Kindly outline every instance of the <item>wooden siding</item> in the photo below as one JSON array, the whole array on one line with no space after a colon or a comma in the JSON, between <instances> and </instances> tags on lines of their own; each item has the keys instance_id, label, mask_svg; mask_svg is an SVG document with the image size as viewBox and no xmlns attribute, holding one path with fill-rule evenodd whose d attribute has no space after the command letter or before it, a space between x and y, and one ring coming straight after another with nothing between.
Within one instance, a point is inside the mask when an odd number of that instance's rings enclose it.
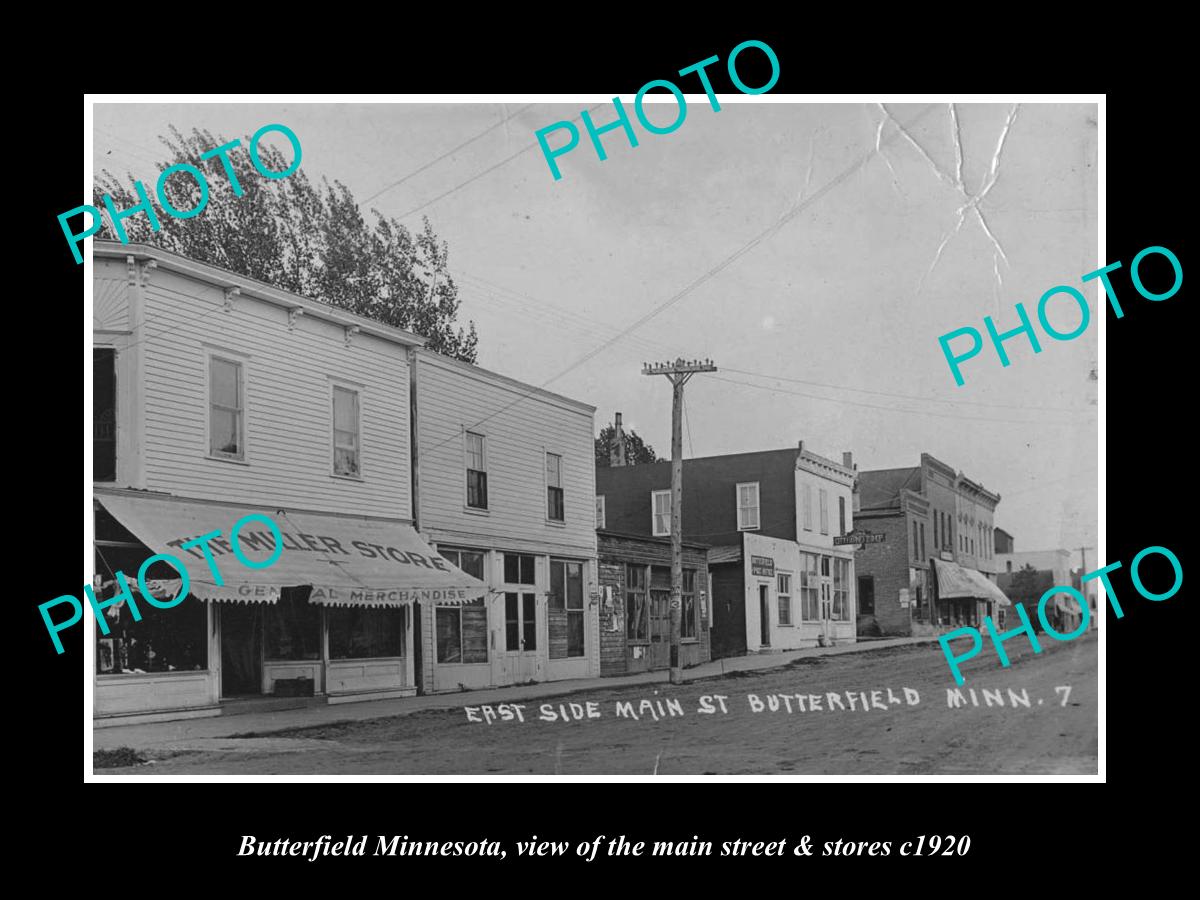
<instances>
[{"instance_id":1,"label":"wooden siding","mask_svg":"<svg viewBox=\"0 0 1200 900\"><path fill-rule=\"evenodd\" d=\"M416 403L420 529L444 542L475 541L464 545L522 549L594 558L596 543L594 524L595 475L592 412L567 401L543 395L526 396L530 391L491 373L420 350L416 367ZM486 513L466 510L466 468L464 434L469 429L485 436L488 508ZM565 520L561 525L547 520L546 452L561 454Z\"/></svg>"},{"instance_id":2,"label":"wooden siding","mask_svg":"<svg viewBox=\"0 0 1200 900\"><path fill-rule=\"evenodd\" d=\"M220 288L160 268L152 273L144 290L147 333L134 334L144 358L145 381L143 446L146 488L202 499L225 500L393 518L411 519L409 476L409 372L406 347L357 333L347 348L342 327L301 315L290 332L285 309L243 296L235 298L233 312L225 312ZM246 464L208 458L206 357L211 350L244 356ZM360 386L362 480L333 477L331 462L331 378Z\"/></svg>"}]
</instances>

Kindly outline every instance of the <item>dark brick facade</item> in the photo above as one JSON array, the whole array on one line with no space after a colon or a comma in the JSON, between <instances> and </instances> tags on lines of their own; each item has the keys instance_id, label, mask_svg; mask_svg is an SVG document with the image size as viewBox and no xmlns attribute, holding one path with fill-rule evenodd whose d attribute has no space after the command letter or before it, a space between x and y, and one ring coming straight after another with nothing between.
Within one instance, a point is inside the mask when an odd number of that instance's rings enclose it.
<instances>
[{"instance_id":1,"label":"dark brick facade","mask_svg":"<svg viewBox=\"0 0 1200 900\"><path fill-rule=\"evenodd\" d=\"M758 482L760 486L760 535L796 540L796 461L800 450L786 449L683 460L683 535L708 545L741 544L737 515L737 483ZM663 462L621 467L598 467L596 471L596 492L605 497L605 525L608 530L633 535L652 535L651 492L671 487L671 463Z\"/></svg>"},{"instance_id":2,"label":"dark brick facade","mask_svg":"<svg viewBox=\"0 0 1200 900\"><path fill-rule=\"evenodd\" d=\"M617 675L647 669L645 662L632 659L627 634L626 585L626 565L671 566L670 539L621 534L606 530L598 530L598 581L601 598L599 614L600 630L600 675ZM708 560L706 547L684 542L683 547L683 568L695 570L697 639L684 639L680 647L680 665L686 668L710 660L710 638L707 612L709 603L707 578ZM606 587L611 587L612 603L608 603Z\"/></svg>"}]
</instances>

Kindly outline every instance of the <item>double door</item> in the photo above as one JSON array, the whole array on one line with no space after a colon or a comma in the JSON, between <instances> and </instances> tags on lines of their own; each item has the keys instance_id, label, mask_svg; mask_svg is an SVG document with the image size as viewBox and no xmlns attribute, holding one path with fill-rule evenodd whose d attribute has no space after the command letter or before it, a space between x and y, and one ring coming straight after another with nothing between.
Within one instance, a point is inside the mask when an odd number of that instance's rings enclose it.
<instances>
[{"instance_id":1,"label":"double door","mask_svg":"<svg viewBox=\"0 0 1200 900\"><path fill-rule=\"evenodd\" d=\"M539 652L538 641L541 616L537 594L532 587L516 590L504 590L498 600L500 616L495 617L504 623L502 628L493 630L493 681L497 684L518 684L538 680L539 670Z\"/></svg>"}]
</instances>

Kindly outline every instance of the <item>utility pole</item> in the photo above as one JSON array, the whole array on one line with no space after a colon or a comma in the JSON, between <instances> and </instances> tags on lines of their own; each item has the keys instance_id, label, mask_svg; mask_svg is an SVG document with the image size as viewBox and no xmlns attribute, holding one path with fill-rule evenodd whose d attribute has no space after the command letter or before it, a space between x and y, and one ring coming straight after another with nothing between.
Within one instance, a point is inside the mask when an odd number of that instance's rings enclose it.
<instances>
[{"instance_id":1,"label":"utility pole","mask_svg":"<svg viewBox=\"0 0 1200 900\"><path fill-rule=\"evenodd\" d=\"M683 388L693 375L699 372L716 372L717 368L710 359L686 361L679 357L674 363L643 364L642 375L666 375L673 387L672 426L672 449L671 524L670 531L672 555L670 615L671 638L670 643L670 684L681 684L683 680L679 657L681 633L682 603L682 422Z\"/></svg>"}]
</instances>

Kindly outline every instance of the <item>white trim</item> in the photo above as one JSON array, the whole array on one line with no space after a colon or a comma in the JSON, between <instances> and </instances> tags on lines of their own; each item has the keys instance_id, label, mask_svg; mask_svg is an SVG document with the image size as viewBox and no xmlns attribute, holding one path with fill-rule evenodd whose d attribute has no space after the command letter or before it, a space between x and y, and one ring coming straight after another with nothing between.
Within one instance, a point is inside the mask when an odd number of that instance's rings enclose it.
<instances>
[{"instance_id":1,"label":"white trim","mask_svg":"<svg viewBox=\"0 0 1200 900\"><path fill-rule=\"evenodd\" d=\"M469 504L468 476L469 464L468 435L473 435L479 437L481 441L480 447L481 451L483 468L475 471L482 471L485 475L485 482L488 470L487 434L481 430L472 430L467 426L463 424L461 445L462 457L462 465L461 470L463 474L462 487L462 493L463 507L466 512L478 515L485 515L490 514L490 489L484 507L473 506Z\"/></svg>"},{"instance_id":2,"label":"white trim","mask_svg":"<svg viewBox=\"0 0 1200 900\"><path fill-rule=\"evenodd\" d=\"M202 388L204 400L205 434L204 455L206 459L250 465L248 432L249 408L247 385L249 380L247 370L249 358L246 354L221 349L209 344L201 344L205 351L204 382ZM238 367L238 391L240 402L240 453L236 455L220 453L213 450L212 435L212 417L213 409L212 386L212 362L215 358Z\"/></svg>"},{"instance_id":3,"label":"white trim","mask_svg":"<svg viewBox=\"0 0 1200 900\"><path fill-rule=\"evenodd\" d=\"M737 508L737 531L758 531L761 526L761 503L760 482L745 482L737 484L735 490L735 500ZM754 507L743 507L741 503L741 492L743 487L754 487ZM753 508L755 513L755 525L743 525L742 511Z\"/></svg>"},{"instance_id":4,"label":"white trim","mask_svg":"<svg viewBox=\"0 0 1200 900\"><path fill-rule=\"evenodd\" d=\"M672 492L669 490L653 490L651 493L651 501L652 535L657 537L670 536L670 522L671 504L668 502L668 512L667 527L665 531L658 531L655 527L657 523L657 507L656 498L661 495L671 498Z\"/></svg>"},{"instance_id":5,"label":"white trim","mask_svg":"<svg viewBox=\"0 0 1200 900\"><path fill-rule=\"evenodd\" d=\"M364 481L363 397L364 390L362 385L333 376L328 376L329 417L328 446L330 455L329 460L331 477L356 481ZM339 473L336 469L336 421L335 398L337 388L355 395L355 429L357 461L358 474Z\"/></svg>"}]
</instances>

